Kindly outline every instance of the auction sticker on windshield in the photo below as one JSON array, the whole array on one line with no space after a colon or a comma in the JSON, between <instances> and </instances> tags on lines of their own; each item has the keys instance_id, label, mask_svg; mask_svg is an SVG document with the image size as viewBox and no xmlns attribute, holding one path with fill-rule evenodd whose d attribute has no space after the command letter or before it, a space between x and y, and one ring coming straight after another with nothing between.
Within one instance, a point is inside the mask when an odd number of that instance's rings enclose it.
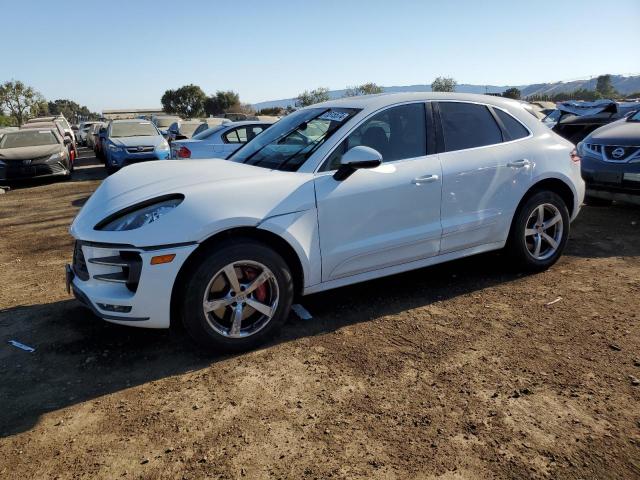
<instances>
[{"instance_id":1,"label":"auction sticker on windshield","mask_svg":"<svg viewBox=\"0 0 640 480\"><path fill-rule=\"evenodd\" d=\"M332 111L328 111L318 117L321 120L325 120L341 122L351 114L344 112Z\"/></svg>"}]
</instances>

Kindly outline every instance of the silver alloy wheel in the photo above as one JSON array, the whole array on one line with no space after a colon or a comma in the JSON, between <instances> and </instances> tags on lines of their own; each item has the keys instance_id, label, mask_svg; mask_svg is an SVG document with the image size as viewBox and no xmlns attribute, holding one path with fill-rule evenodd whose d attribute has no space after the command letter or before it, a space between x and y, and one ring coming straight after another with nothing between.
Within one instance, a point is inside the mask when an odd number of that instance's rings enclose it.
<instances>
[{"instance_id":1,"label":"silver alloy wheel","mask_svg":"<svg viewBox=\"0 0 640 480\"><path fill-rule=\"evenodd\" d=\"M277 308L279 297L279 288L274 274L263 264L249 260L240 260L227 265L216 273L211 279L205 291L203 302L203 310L208 324L218 333L223 336L233 338L244 338L255 334L266 326L272 319Z\"/></svg>"},{"instance_id":2,"label":"silver alloy wheel","mask_svg":"<svg viewBox=\"0 0 640 480\"><path fill-rule=\"evenodd\" d=\"M554 204L546 203L538 206L531 212L526 223L524 237L526 247L530 255L537 260L547 260L555 254L559 247L563 233L563 218L558 208Z\"/></svg>"}]
</instances>

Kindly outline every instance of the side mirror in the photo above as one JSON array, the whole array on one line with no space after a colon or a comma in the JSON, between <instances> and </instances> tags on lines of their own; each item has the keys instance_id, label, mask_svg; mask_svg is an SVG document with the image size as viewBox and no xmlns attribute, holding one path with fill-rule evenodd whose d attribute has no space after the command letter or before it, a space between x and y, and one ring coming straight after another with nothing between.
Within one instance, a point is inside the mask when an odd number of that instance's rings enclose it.
<instances>
[{"instance_id":1,"label":"side mirror","mask_svg":"<svg viewBox=\"0 0 640 480\"><path fill-rule=\"evenodd\" d=\"M336 181L341 181L346 179L358 169L366 169L375 168L381 165L382 161L382 155L375 149L365 146L355 146L346 152L341 159L341 166L336 172L333 177Z\"/></svg>"},{"instance_id":2,"label":"side mirror","mask_svg":"<svg viewBox=\"0 0 640 480\"><path fill-rule=\"evenodd\" d=\"M66 136L65 135L63 142L64 140L64 144L67 145L71 144L71 138L70 138Z\"/></svg>"}]
</instances>

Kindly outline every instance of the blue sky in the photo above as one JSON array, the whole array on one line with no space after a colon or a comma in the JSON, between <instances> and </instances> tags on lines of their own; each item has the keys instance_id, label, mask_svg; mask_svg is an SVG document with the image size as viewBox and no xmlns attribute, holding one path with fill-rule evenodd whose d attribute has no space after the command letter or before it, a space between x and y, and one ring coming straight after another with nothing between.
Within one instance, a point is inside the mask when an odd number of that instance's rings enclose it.
<instances>
[{"instance_id":1,"label":"blue sky","mask_svg":"<svg viewBox=\"0 0 640 480\"><path fill-rule=\"evenodd\" d=\"M387 86L430 83L438 75L453 76L460 83L504 85L575 79L603 73L640 73L640 0L592 1L588 0L490 1L352 0L308 2L291 0L191 1L110 0L97 2L77 1L27 1L1 0L3 42L0 81L19 78L39 90L47 99L69 98L95 109L159 106L163 91L190 83L200 85L208 94L226 88L239 92L243 101L251 103L295 96L303 90L323 86L335 89L371 81Z\"/></svg>"}]
</instances>

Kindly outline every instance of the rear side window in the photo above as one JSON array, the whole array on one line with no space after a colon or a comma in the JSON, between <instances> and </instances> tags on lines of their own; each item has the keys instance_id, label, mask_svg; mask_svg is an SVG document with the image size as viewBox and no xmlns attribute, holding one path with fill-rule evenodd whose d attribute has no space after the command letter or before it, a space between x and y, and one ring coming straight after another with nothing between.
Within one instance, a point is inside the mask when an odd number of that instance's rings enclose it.
<instances>
[{"instance_id":1,"label":"rear side window","mask_svg":"<svg viewBox=\"0 0 640 480\"><path fill-rule=\"evenodd\" d=\"M453 151L501 143L503 139L501 130L487 107L483 105L459 102L440 102L439 107L445 146L445 151Z\"/></svg>"},{"instance_id":2,"label":"rear side window","mask_svg":"<svg viewBox=\"0 0 640 480\"><path fill-rule=\"evenodd\" d=\"M510 138L504 140L514 140L527 137L529 134L528 130L518 121L513 117L509 114L501 110L494 108L494 112L496 113L503 125L506 131Z\"/></svg>"}]
</instances>

